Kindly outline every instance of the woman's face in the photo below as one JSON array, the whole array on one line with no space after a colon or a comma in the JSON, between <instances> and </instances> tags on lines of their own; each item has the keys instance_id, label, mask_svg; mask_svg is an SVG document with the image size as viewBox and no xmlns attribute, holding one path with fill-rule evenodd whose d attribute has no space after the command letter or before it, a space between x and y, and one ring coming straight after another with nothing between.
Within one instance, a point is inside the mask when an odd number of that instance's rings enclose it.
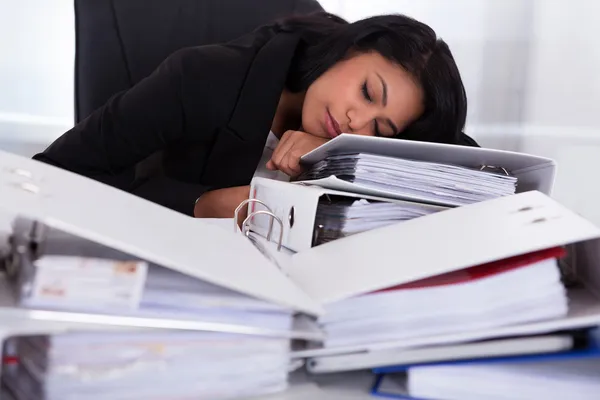
<instances>
[{"instance_id":1,"label":"woman's face","mask_svg":"<svg viewBox=\"0 0 600 400\"><path fill-rule=\"evenodd\" d=\"M368 52L355 55L336 64L319 77L307 90L302 109L302 130L320 137L332 138L342 133L390 137L396 135L423 113L423 94L421 89L402 67L391 62L376 52Z\"/></svg>"}]
</instances>

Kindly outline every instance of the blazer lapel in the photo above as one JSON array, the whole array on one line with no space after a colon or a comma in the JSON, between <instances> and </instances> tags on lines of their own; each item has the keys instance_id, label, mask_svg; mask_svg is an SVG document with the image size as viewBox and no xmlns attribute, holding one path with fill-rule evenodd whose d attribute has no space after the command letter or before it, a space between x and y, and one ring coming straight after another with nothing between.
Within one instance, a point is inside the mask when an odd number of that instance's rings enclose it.
<instances>
[{"instance_id":1,"label":"blazer lapel","mask_svg":"<svg viewBox=\"0 0 600 400\"><path fill-rule=\"evenodd\" d=\"M241 186L249 183L260 160L262 153L275 113L299 39L299 35L288 33L277 33L259 50L250 67L245 81L226 129L218 133L217 139L212 149L210 159L219 161L206 166L202 180L209 184L218 183L219 187ZM224 165L214 165L220 163Z\"/></svg>"}]
</instances>

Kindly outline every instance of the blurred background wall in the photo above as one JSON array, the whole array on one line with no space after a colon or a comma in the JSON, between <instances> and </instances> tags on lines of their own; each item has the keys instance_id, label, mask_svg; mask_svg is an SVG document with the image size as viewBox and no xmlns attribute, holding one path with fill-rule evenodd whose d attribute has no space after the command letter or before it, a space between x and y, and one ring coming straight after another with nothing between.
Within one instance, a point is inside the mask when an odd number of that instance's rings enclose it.
<instances>
[{"instance_id":1,"label":"blurred background wall","mask_svg":"<svg viewBox=\"0 0 600 400\"><path fill-rule=\"evenodd\" d=\"M461 70L467 91L470 107L466 131L487 147L529 152L554 158L559 166L554 197L600 225L600 178L596 177L596 159L600 158L600 48L596 43L600 33L600 2L586 0L319 0L325 9L352 21L372 15L386 13L404 13L429 24L449 43ZM0 148L31 156L73 125L74 117L73 92L74 21L72 0L0 0L0 140Z\"/></svg>"}]
</instances>

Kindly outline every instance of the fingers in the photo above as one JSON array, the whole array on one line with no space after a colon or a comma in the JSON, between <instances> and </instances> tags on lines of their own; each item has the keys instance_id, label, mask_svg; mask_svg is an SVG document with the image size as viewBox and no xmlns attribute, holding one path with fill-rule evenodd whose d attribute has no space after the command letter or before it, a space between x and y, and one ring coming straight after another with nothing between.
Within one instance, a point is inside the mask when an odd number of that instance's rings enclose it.
<instances>
[{"instance_id":1,"label":"fingers","mask_svg":"<svg viewBox=\"0 0 600 400\"><path fill-rule=\"evenodd\" d=\"M267 168L273 170L279 170L292 177L299 175L302 171L300 164L300 158L302 155L298 148L296 137L303 132L287 131L282 137L278 145L274 151L270 161L267 164Z\"/></svg>"},{"instance_id":2,"label":"fingers","mask_svg":"<svg viewBox=\"0 0 600 400\"><path fill-rule=\"evenodd\" d=\"M276 169L283 172L291 177L296 177L302 172L302 168L300 164L301 154L296 151L293 145L285 154L284 154L275 161L273 163Z\"/></svg>"},{"instance_id":3,"label":"fingers","mask_svg":"<svg viewBox=\"0 0 600 400\"><path fill-rule=\"evenodd\" d=\"M305 154L326 143L328 139L319 137L300 131L287 131L282 137L278 145L274 151L270 161L267 164L267 168L273 170L280 170L291 177L296 177L303 172L303 168L300 163L301 157Z\"/></svg>"},{"instance_id":4,"label":"fingers","mask_svg":"<svg viewBox=\"0 0 600 400\"><path fill-rule=\"evenodd\" d=\"M291 177L294 178L301 174L303 170L300 163L301 158L302 154L297 151L292 147L285 157L284 162L286 163L286 167L282 171Z\"/></svg>"},{"instance_id":5,"label":"fingers","mask_svg":"<svg viewBox=\"0 0 600 400\"><path fill-rule=\"evenodd\" d=\"M293 143L292 137L293 135L293 131L286 131L282 136L271 157L271 160L275 167L279 167L280 163L285 155L290 149Z\"/></svg>"}]
</instances>

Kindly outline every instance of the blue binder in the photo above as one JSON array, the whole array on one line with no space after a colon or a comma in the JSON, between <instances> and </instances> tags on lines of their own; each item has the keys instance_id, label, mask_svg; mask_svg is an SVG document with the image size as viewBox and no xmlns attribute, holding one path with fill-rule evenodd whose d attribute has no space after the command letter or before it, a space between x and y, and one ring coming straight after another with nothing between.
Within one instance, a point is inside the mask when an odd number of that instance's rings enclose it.
<instances>
[{"instance_id":1,"label":"blue binder","mask_svg":"<svg viewBox=\"0 0 600 400\"><path fill-rule=\"evenodd\" d=\"M388 374L382 373L375 376L374 382L372 386L370 391L371 395L378 397L399 399L414 400L430 400L428 399L419 399L408 395L408 391L406 387L404 389L404 393L390 392L381 389L382 382Z\"/></svg>"},{"instance_id":2,"label":"blue binder","mask_svg":"<svg viewBox=\"0 0 600 400\"><path fill-rule=\"evenodd\" d=\"M376 368L372 370L375 375L374 382L371 389L371 394L375 396L388 398L418 400L432 400L430 399L419 399L409 396L406 389L405 393L397 393L387 392L381 389L382 383L387 374L399 374L408 372L409 368L420 366L463 365L489 364L514 363L543 362L557 362L578 359L583 359L598 358L600 362L600 332L597 328L587 332L587 342L582 347L563 352L532 355L520 356L514 356L464 360L427 363L406 365L401 365Z\"/></svg>"}]
</instances>

